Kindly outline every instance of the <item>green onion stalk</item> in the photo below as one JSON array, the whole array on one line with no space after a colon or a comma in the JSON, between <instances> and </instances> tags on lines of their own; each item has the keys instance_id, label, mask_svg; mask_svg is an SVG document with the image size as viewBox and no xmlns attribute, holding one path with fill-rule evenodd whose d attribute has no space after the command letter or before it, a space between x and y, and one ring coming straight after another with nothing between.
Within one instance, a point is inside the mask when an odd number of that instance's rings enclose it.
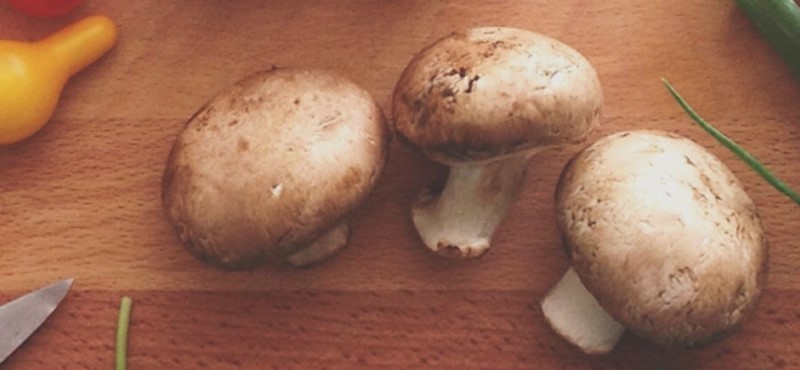
<instances>
[{"instance_id":1,"label":"green onion stalk","mask_svg":"<svg viewBox=\"0 0 800 370\"><path fill-rule=\"evenodd\" d=\"M739 7L754 24L764 39L770 44L789 66L796 77L800 80L800 7L795 0L736 0Z\"/></svg>"}]
</instances>

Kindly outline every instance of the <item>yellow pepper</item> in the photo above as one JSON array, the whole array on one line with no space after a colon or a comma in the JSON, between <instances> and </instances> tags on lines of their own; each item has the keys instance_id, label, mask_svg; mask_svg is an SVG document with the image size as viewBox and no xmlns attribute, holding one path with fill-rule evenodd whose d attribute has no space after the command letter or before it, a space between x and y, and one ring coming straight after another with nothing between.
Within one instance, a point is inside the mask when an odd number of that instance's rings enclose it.
<instances>
[{"instance_id":1,"label":"yellow pepper","mask_svg":"<svg viewBox=\"0 0 800 370\"><path fill-rule=\"evenodd\" d=\"M40 41L32 43L0 40L0 145L13 143L24 139L34 134L50 119L58 103L63 86L71 77L101 57L117 42L117 31L114 22L106 16L90 16L71 25Z\"/></svg>"}]
</instances>

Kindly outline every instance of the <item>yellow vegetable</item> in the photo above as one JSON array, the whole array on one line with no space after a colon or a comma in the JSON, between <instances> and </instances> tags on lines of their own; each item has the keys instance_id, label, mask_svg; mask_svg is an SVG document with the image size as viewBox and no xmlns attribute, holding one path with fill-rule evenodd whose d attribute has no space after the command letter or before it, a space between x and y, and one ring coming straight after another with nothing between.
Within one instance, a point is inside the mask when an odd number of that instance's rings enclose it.
<instances>
[{"instance_id":1,"label":"yellow vegetable","mask_svg":"<svg viewBox=\"0 0 800 370\"><path fill-rule=\"evenodd\" d=\"M13 143L24 139L34 134L50 119L57 105L64 84L74 75L101 57L116 43L117 37L116 25L106 16L90 16L79 21L38 42L32 43L0 40L0 145Z\"/></svg>"}]
</instances>

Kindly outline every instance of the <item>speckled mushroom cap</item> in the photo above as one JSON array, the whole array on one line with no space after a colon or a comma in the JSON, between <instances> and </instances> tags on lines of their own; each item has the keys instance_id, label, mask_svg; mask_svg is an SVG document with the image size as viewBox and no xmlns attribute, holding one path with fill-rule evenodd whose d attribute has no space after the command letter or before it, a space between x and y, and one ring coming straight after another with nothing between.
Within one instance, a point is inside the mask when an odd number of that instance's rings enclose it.
<instances>
[{"instance_id":1,"label":"speckled mushroom cap","mask_svg":"<svg viewBox=\"0 0 800 370\"><path fill-rule=\"evenodd\" d=\"M730 331L755 306L766 271L768 247L756 207L732 173L718 158L691 140L672 134L654 131L632 131L613 134L600 140L575 156L564 170L557 189L557 218L564 240L571 253L574 268L587 288L610 315L635 334L662 345L688 345L709 340Z\"/></svg>"},{"instance_id":2,"label":"speckled mushroom cap","mask_svg":"<svg viewBox=\"0 0 800 370\"><path fill-rule=\"evenodd\" d=\"M165 169L162 196L168 218L189 250L204 260L227 268L241 268L256 265L268 258L289 254L304 246L338 223L364 201L375 184L386 158L389 136L381 110L366 91L343 77L320 70L274 69L249 76L215 97L193 116L176 139Z\"/></svg>"},{"instance_id":3,"label":"speckled mushroom cap","mask_svg":"<svg viewBox=\"0 0 800 370\"><path fill-rule=\"evenodd\" d=\"M416 55L404 71L396 86L393 97L393 129L399 137L415 146L432 159L445 163L481 160L538 147L575 143L585 140L597 124L604 98L596 72L584 56L564 43L537 33L513 28L486 27L469 29L465 32L456 33L439 40Z\"/></svg>"}]
</instances>

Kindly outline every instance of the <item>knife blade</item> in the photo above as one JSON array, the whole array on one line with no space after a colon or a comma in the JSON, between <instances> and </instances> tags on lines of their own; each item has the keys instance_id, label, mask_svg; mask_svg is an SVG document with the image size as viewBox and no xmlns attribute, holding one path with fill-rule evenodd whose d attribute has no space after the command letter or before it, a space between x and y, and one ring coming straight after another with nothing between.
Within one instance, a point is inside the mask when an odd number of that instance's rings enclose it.
<instances>
[{"instance_id":1,"label":"knife blade","mask_svg":"<svg viewBox=\"0 0 800 370\"><path fill-rule=\"evenodd\" d=\"M29 336L33 334L58 306L72 285L73 279L69 278L55 283L20 297L0 307L0 363L4 362Z\"/></svg>"}]
</instances>

